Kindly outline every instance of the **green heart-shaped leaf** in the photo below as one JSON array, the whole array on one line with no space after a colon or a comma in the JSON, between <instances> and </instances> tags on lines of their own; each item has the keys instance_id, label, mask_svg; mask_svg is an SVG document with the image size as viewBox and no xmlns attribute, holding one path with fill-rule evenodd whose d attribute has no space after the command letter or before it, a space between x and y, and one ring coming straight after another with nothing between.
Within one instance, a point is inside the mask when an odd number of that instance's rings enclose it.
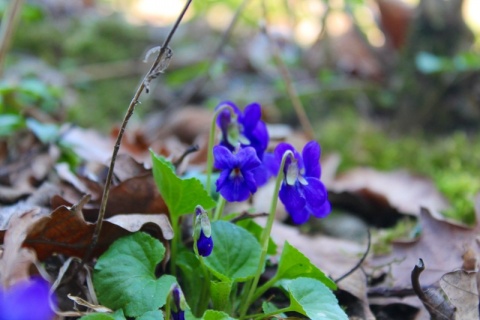
<instances>
[{"instance_id":1,"label":"green heart-shaped leaf","mask_svg":"<svg viewBox=\"0 0 480 320\"><path fill-rule=\"evenodd\" d=\"M175 174L173 166L169 161L151 151L153 171L154 179L158 189L168 208L172 218L177 218L181 215L191 213L193 213L197 205L201 205L205 210L209 210L215 206L215 201L208 195L200 181L196 178L182 179Z\"/></svg>"},{"instance_id":2,"label":"green heart-shaped leaf","mask_svg":"<svg viewBox=\"0 0 480 320\"><path fill-rule=\"evenodd\" d=\"M205 258L206 265L212 272L216 276L220 279L227 282L244 281L254 276L260 262L261 249L260 245L253 235L244 229L229 222L219 220L212 223L212 238L214 242L214 246L212 254Z\"/></svg>"},{"instance_id":3,"label":"green heart-shaped leaf","mask_svg":"<svg viewBox=\"0 0 480 320\"><path fill-rule=\"evenodd\" d=\"M157 310L164 305L172 285L176 280L173 276L165 275L156 279L155 272L156 265L164 258L165 249L162 243L145 233L139 232L119 239L100 257L94 268L94 285L100 303L114 310L123 309L126 316L133 317L140 316L149 311Z\"/></svg>"},{"instance_id":4,"label":"green heart-shaped leaf","mask_svg":"<svg viewBox=\"0 0 480 320\"><path fill-rule=\"evenodd\" d=\"M315 279L301 277L291 280L285 280L281 281L281 285L287 292L290 298L290 309L306 316L312 320L348 320L348 317L340 307L336 298L329 288L327 287L321 282Z\"/></svg>"},{"instance_id":5,"label":"green heart-shaped leaf","mask_svg":"<svg viewBox=\"0 0 480 320\"><path fill-rule=\"evenodd\" d=\"M232 318L227 314L223 312L214 310L206 310L202 318L202 320L234 320L234 318Z\"/></svg>"},{"instance_id":6,"label":"green heart-shaped leaf","mask_svg":"<svg viewBox=\"0 0 480 320\"><path fill-rule=\"evenodd\" d=\"M275 276L276 280L293 279L301 276L304 277L313 278L318 280L333 290L337 289L335 282L326 276L319 268L312 264L310 260L301 252L287 242L285 242L280 260L278 266L278 270Z\"/></svg>"}]
</instances>

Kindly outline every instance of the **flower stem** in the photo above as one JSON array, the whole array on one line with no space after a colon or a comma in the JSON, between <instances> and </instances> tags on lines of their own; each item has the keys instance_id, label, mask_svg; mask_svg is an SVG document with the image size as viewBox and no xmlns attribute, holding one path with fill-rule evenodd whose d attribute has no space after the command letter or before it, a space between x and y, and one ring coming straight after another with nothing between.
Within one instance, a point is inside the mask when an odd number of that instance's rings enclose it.
<instances>
[{"instance_id":1,"label":"flower stem","mask_svg":"<svg viewBox=\"0 0 480 320\"><path fill-rule=\"evenodd\" d=\"M211 195L211 177L213 169L213 149L215 141L216 123L218 116L224 109L228 108L231 114L234 114L234 110L228 105L223 105L218 108L214 114L213 119L211 125L209 138L208 145L207 157L206 172L207 177L206 178L206 189L209 196ZM210 220L213 217L209 216Z\"/></svg>"},{"instance_id":2,"label":"flower stem","mask_svg":"<svg viewBox=\"0 0 480 320\"><path fill-rule=\"evenodd\" d=\"M219 194L219 198L216 209L215 210L215 214L213 220L214 221L218 220L221 217L224 210L224 208L226 204L226 199L220 195Z\"/></svg>"},{"instance_id":3,"label":"flower stem","mask_svg":"<svg viewBox=\"0 0 480 320\"><path fill-rule=\"evenodd\" d=\"M270 288L277 282L277 277L275 276L273 277L261 286L256 290L252 298L252 301L254 301L258 299L261 296Z\"/></svg>"},{"instance_id":4,"label":"flower stem","mask_svg":"<svg viewBox=\"0 0 480 320\"><path fill-rule=\"evenodd\" d=\"M293 151L287 150L283 155L278 175L276 181L269 214L268 218L261 237L260 243L262 250L259 265L254 279L250 287L247 298L245 303L240 310L241 319L245 318L246 313L250 304L254 301L253 297L255 292L262 272L264 268L268 247L268 242L271 231L275 217L275 213L277 205L278 199L278 195L281 183L284 179L284 175L283 173L286 160L289 157L293 157Z\"/></svg>"},{"instance_id":5,"label":"flower stem","mask_svg":"<svg viewBox=\"0 0 480 320\"><path fill-rule=\"evenodd\" d=\"M165 306L165 314L164 319L171 319L171 298L172 300L171 294L172 296L171 291L170 291L167 297L166 303Z\"/></svg>"},{"instance_id":6,"label":"flower stem","mask_svg":"<svg viewBox=\"0 0 480 320\"><path fill-rule=\"evenodd\" d=\"M197 254L198 259L199 259L204 276L204 283L202 287L200 299L198 306L197 313L203 315L208 306L208 304L210 296L209 290L210 284L210 276L204 262L203 257Z\"/></svg>"},{"instance_id":7,"label":"flower stem","mask_svg":"<svg viewBox=\"0 0 480 320\"><path fill-rule=\"evenodd\" d=\"M170 264L170 270L172 275L176 277L176 258L178 249L178 245L180 237L181 237L180 232L178 228L178 219L172 218L174 219L171 219L172 228L174 233L174 236L171 242Z\"/></svg>"}]
</instances>

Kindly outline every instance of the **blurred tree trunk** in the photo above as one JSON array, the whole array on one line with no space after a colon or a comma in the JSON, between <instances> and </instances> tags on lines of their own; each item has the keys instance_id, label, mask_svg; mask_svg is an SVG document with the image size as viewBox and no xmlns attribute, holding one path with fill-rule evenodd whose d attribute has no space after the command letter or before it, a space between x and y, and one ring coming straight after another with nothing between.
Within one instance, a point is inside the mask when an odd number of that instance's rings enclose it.
<instances>
[{"instance_id":1,"label":"blurred tree trunk","mask_svg":"<svg viewBox=\"0 0 480 320\"><path fill-rule=\"evenodd\" d=\"M477 74L441 73L426 74L417 70L416 59L419 53L424 52L432 54L436 56L453 58L456 54L466 51L473 42L473 35L465 23L462 14L463 0L421 0L416 10L416 15L411 23L405 45L401 54L394 80L394 91L396 98L396 113L393 127L400 131L415 131L419 130L436 131L447 130L462 124L466 117L463 104L471 103L467 95L467 91L471 91L469 86L473 85L471 78L479 78Z\"/></svg>"}]
</instances>

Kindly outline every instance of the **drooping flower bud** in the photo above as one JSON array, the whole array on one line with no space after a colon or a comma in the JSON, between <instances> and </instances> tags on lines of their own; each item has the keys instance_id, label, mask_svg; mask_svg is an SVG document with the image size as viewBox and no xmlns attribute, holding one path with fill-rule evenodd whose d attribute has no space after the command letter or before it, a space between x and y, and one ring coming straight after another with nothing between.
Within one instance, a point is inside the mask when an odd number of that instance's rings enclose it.
<instances>
[{"instance_id":1,"label":"drooping flower bud","mask_svg":"<svg viewBox=\"0 0 480 320\"><path fill-rule=\"evenodd\" d=\"M201 206L197 206L195 210L195 219L194 234L193 236L196 244L196 248L199 255L204 256L209 256L213 249L213 241L211 231L211 227L209 219L207 213Z\"/></svg>"},{"instance_id":2,"label":"drooping flower bud","mask_svg":"<svg viewBox=\"0 0 480 320\"><path fill-rule=\"evenodd\" d=\"M176 284L174 284L172 288L170 293L171 295L171 318L174 320L185 320L185 312L188 308L184 295L180 287Z\"/></svg>"}]
</instances>

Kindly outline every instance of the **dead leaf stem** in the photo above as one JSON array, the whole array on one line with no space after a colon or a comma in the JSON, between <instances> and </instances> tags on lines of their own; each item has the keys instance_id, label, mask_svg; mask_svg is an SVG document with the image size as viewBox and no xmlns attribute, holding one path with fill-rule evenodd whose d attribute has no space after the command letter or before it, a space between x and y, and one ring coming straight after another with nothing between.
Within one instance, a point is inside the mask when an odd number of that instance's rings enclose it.
<instances>
[{"instance_id":1,"label":"dead leaf stem","mask_svg":"<svg viewBox=\"0 0 480 320\"><path fill-rule=\"evenodd\" d=\"M112 180L115 163L125 130L129 120L132 115L142 93L146 88L146 82L154 77L160 64L165 60L166 55L171 54L171 51L168 46L176 30L184 16L188 8L193 0L188 0L164 42L161 47L157 56L149 71L145 75L143 80L138 87L130 103L119 131L113 151L111 160L103 192L98 216L91 243L86 252L78 269L81 269L92 253L97 243L101 231L106 209L108 197Z\"/></svg>"},{"instance_id":2,"label":"dead leaf stem","mask_svg":"<svg viewBox=\"0 0 480 320\"><path fill-rule=\"evenodd\" d=\"M208 64L206 68L206 73L202 76L195 79L190 87L190 89L185 91L185 93L180 97L179 102L176 103L175 106L182 106L189 101L198 93L202 90L211 78L212 74L213 67L222 54L224 49L228 43L228 41L231 36L233 30L239 19L241 14L244 10L250 0L243 0L236 10L234 15L227 28L224 32L217 46L213 52L208 60Z\"/></svg>"},{"instance_id":3,"label":"dead leaf stem","mask_svg":"<svg viewBox=\"0 0 480 320\"><path fill-rule=\"evenodd\" d=\"M425 270L425 266L423 261L420 257L417 263L411 273L411 280L413 289L415 293L421 301L427 310L430 315L432 320L448 320L454 318L455 311L455 307L441 294L434 290L429 291L427 296L425 291L421 288L419 280L420 274Z\"/></svg>"},{"instance_id":4,"label":"dead leaf stem","mask_svg":"<svg viewBox=\"0 0 480 320\"><path fill-rule=\"evenodd\" d=\"M9 48L11 40L13 36L14 30L19 20L23 3L23 0L14 0L8 4L7 8L3 16L0 28L0 76L3 72L3 66L7 52Z\"/></svg>"},{"instance_id":5,"label":"dead leaf stem","mask_svg":"<svg viewBox=\"0 0 480 320\"><path fill-rule=\"evenodd\" d=\"M287 93L292 103L295 112L303 129L308 140L312 140L315 139L315 136L313 128L309 120L304 107L295 88L289 71L286 65L281 56L279 47L276 41L271 37L267 28L267 12L266 8L265 1L262 1L262 8L264 19L263 23L261 24L260 29L267 39L269 44L272 49L272 53L280 73L284 81Z\"/></svg>"},{"instance_id":6,"label":"dead leaf stem","mask_svg":"<svg viewBox=\"0 0 480 320\"><path fill-rule=\"evenodd\" d=\"M370 250L371 244L371 233L369 229L367 229L367 246L366 250L361 258L353 268L348 271L348 272L336 279L334 281L337 283L341 281L349 276L358 269L359 269L365 260Z\"/></svg>"}]
</instances>

